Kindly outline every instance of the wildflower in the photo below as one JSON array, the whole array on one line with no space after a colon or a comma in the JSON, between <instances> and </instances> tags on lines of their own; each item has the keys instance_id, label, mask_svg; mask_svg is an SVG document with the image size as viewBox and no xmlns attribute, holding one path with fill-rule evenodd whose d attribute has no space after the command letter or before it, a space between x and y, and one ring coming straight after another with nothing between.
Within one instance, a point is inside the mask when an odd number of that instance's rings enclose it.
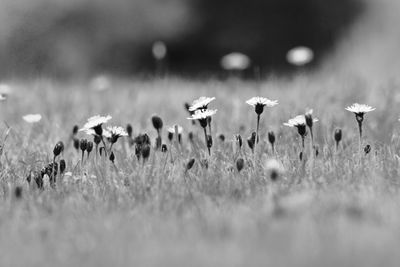
<instances>
[{"instance_id":1,"label":"wildflower","mask_svg":"<svg viewBox=\"0 0 400 267\"><path fill-rule=\"evenodd\" d=\"M80 144L80 142L78 138L74 138L73 141L73 145L76 150L79 150Z\"/></svg>"},{"instance_id":2,"label":"wildflower","mask_svg":"<svg viewBox=\"0 0 400 267\"><path fill-rule=\"evenodd\" d=\"M193 166L195 162L195 159L193 158L189 160L186 165L186 171L191 169Z\"/></svg>"},{"instance_id":3,"label":"wildflower","mask_svg":"<svg viewBox=\"0 0 400 267\"><path fill-rule=\"evenodd\" d=\"M273 131L269 131L268 134L268 140L271 145L272 150L273 152L275 151L274 148L275 138L276 140L275 135Z\"/></svg>"},{"instance_id":4,"label":"wildflower","mask_svg":"<svg viewBox=\"0 0 400 267\"><path fill-rule=\"evenodd\" d=\"M256 133L254 132L252 132L251 136L247 139L248 145L254 154L254 148L256 140Z\"/></svg>"},{"instance_id":5,"label":"wildflower","mask_svg":"<svg viewBox=\"0 0 400 267\"><path fill-rule=\"evenodd\" d=\"M141 155L143 159L143 161L145 161L149 158L150 154L150 151L151 149L149 144L146 144L142 147L141 151Z\"/></svg>"},{"instance_id":6,"label":"wildflower","mask_svg":"<svg viewBox=\"0 0 400 267\"><path fill-rule=\"evenodd\" d=\"M162 129L163 125L163 123L162 119L158 116L155 115L151 118L153 126L157 131L158 132Z\"/></svg>"},{"instance_id":7,"label":"wildflower","mask_svg":"<svg viewBox=\"0 0 400 267\"><path fill-rule=\"evenodd\" d=\"M111 153L109 157L109 159L114 165L115 156L113 152L111 150Z\"/></svg>"},{"instance_id":8,"label":"wildflower","mask_svg":"<svg viewBox=\"0 0 400 267\"><path fill-rule=\"evenodd\" d=\"M110 126L108 127L107 127L105 132L107 136L112 144L117 142L118 138L123 137L129 136L128 135L128 134L123 127L115 126Z\"/></svg>"},{"instance_id":9,"label":"wildflower","mask_svg":"<svg viewBox=\"0 0 400 267\"><path fill-rule=\"evenodd\" d=\"M88 155L87 156L88 158L90 154L93 149L93 142L92 141L88 141L87 143L87 147L86 150Z\"/></svg>"},{"instance_id":10,"label":"wildflower","mask_svg":"<svg viewBox=\"0 0 400 267\"><path fill-rule=\"evenodd\" d=\"M73 136L76 136L78 132L79 128L78 124L77 126L76 124L73 128L72 133Z\"/></svg>"},{"instance_id":11,"label":"wildflower","mask_svg":"<svg viewBox=\"0 0 400 267\"><path fill-rule=\"evenodd\" d=\"M256 96L258 97L254 97L246 101L246 103L254 107L257 115L257 129L256 127L257 144L259 141L259 134L258 136L259 129L260 115L263 113L264 109L265 106L270 107L272 107L279 104L277 100L271 100L267 98Z\"/></svg>"},{"instance_id":12,"label":"wildflower","mask_svg":"<svg viewBox=\"0 0 400 267\"><path fill-rule=\"evenodd\" d=\"M244 159L242 158L238 158L236 162L236 167L239 173L243 168L244 166Z\"/></svg>"},{"instance_id":13,"label":"wildflower","mask_svg":"<svg viewBox=\"0 0 400 267\"><path fill-rule=\"evenodd\" d=\"M82 161L83 163L84 153L86 151L87 147L87 139L81 139L80 142L80 148L82 152Z\"/></svg>"},{"instance_id":14,"label":"wildflower","mask_svg":"<svg viewBox=\"0 0 400 267\"><path fill-rule=\"evenodd\" d=\"M368 143L364 148L365 155L366 154L367 154L371 151L371 147Z\"/></svg>"},{"instance_id":15,"label":"wildflower","mask_svg":"<svg viewBox=\"0 0 400 267\"><path fill-rule=\"evenodd\" d=\"M337 151L340 142L342 138L342 130L340 129L336 129L334 133L334 137L336 144L336 149Z\"/></svg>"},{"instance_id":16,"label":"wildflower","mask_svg":"<svg viewBox=\"0 0 400 267\"><path fill-rule=\"evenodd\" d=\"M132 137L133 129L131 124L127 124L126 129L126 131L129 137Z\"/></svg>"},{"instance_id":17,"label":"wildflower","mask_svg":"<svg viewBox=\"0 0 400 267\"><path fill-rule=\"evenodd\" d=\"M29 123L34 123L39 122L42 118L43 117L39 114L28 114L22 117L23 119L24 120Z\"/></svg>"},{"instance_id":18,"label":"wildflower","mask_svg":"<svg viewBox=\"0 0 400 267\"><path fill-rule=\"evenodd\" d=\"M281 162L275 159L268 159L266 162L265 167L268 176L272 181L276 181L284 172L284 168Z\"/></svg>"},{"instance_id":19,"label":"wildflower","mask_svg":"<svg viewBox=\"0 0 400 267\"><path fill-rule=\"evenodd\" d=\"M302 138L302 146L304 150L304 139L306 135L307 131L306 130L306 120L305 115L299 115L291 119L286 123L284 123L285 126L292 127L296 127L298 131L298 133ZM312 119L313 123L318 121L318 119Z\"/></svg>"},{"instance_id":20,"label":"wildflower","mask_svg":"<svg viewBox=\"0 0 400 267\"><path fill-rule=\"evenodd\" d=\"M208 122L207 123L207 118L208 118L216 114L217 110L196 110L196 112L190 117L186 119L193 120L199 120L201 126L204 128L206 127Z\"/></svg>"},{"instance_id":21,"label":"wildflower","mask_svg":"<svg viewBox=\"0 0 400 267\"><path fill-rule=\"evenodd\" d=\"M55 146L53 150L54 158L54 159L61 154L64 150L64 146L63 142L59 141Z\"/></svg>"},{"instance_id":22,"label":"wildflower","mask_svg":"<svg viewBox=\"0 0 400 267\"><path fill-rule=\"evenodd\" d=\"M370 106L363 104L354 103L354 104L346 108L346 110L354 113L358 124L359 132L359 149L360 163L362 154L361 150L362 138L362 124L364 119L364 115L367 113L372 111L376 109Z\"/></svg>"},{"instance_id":23,"label":"wildflower","mask_svg":"<svg viewBox=\"0 0 400 267\"><path fill-rule=\"evenodd\" d=\"M256 96L258 97L254 97L246 101L246 103L254 107L255 109L256 114L258 115L262 114L265 106L269 107L273 107L279 104L277 100L271 100L267 98Z\"/></svg>"},{"instance_id":24,"label":"wildflower","mask_svg":"<svg viewBox=\"0 0 400 267\"><path fill-rule=\"evenodd\" d=\"M85 124L83 128L80 129L80 131L86 131L90 129L93 129L97 135L102 136L103 131L102 126L103 124L108 122L112 117L109 115L105 116L101 116L97 115L88 119L87 123Z\"/></svg>"},{"instance_id":25,"label":"wildflower","mask_svg":"<svg viewBox=\"0 0 400 267\"><path fill-rule=\"evenodd\" d=\"M207 109L209 104L214 100L215 100L215 97L207 97L203 96L199 98L198 99L193 101L191 106L187 109L190 111L202 110L206 110Z\"/></svg>"},{"instance_id":26,"label":"wildflower","mask_svg":"<svg viewBox=\"0 0 400 267\"><path fill-rule=\"evenodd\" d=\"M359 126L359 130L360 138L362 138L362 123L364 119L364 115L367 113L372 111L376 109L370 106L363 104L354 103L354 104L346 108L346 110L354 113Z\"/></svg>"},{"instance_id":27,"label":"wildflower","mask_svg":"<svg viewBox=\"0 0 400 267\"><path fill-rule=\"evenodd\" d=\"M207 119L216 114L217 110L214 110L203 109L199 110L196 110L194 114L190 117L187 119L192 120L197 120L201 123L200 124L204 131L205 143L207 146L207 132L206 128L209 122L209 120ZM211 155L211 150L209 150L209 155Z\"/></svg>"}]
</instances>

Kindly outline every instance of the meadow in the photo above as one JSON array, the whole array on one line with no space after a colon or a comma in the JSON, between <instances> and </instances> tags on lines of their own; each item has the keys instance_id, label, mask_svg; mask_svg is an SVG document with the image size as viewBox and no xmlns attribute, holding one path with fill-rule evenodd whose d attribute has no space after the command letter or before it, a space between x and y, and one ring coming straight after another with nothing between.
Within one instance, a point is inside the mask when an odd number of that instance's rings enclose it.
<instances>
[{"instance_id":1,"label":"meadow","mask_svg":"<svg viewBox=\"0 0 400 267\"><path fill-rule=\"evenodd\" d=\"M188 80L172 77L148 80L122 79L113 80L109 89L101 91L92 90L86 82L59 82L46 79L9 81L12 91L0 105L2 144L0 186L0 266L378 266L398 266L400 262L398 250L400 243L399 120L399 85L394 81L373 82L350 74L334 75L327 73L300 75L284 79L270 77L262 81L218 80ZM131 123L134 136L147 132L152 144L148 161L138 160L126 137L121 137L114 146L115 163L93 152L81 162L81 152L74 149L71 136L74 125L83 126L88 118L96 114L113 116L107 125L125 126ZM203 129L197 124L193 126L183 105L201 96L217 97L209 106L219 111L212 117L213 144L210 157L204 142ZM26 179L32 171L39 170L53 160L53 148L59 140L66 146L61 156L66 162L66 170L53 189L45 175L43 188L39 189L33 180L29 185ZM303 159L299 159L301 140L296 130L282 125L289 119L304 112L311 107L319 121L314 124L314 140L319 153L310 165L310 135L306 135ZM247 139L256 128L255 110L245 100L257 95L280 101L278 106L265 109L261 116L259 134L261 139L254 154L248 146ZM365 115L361 160L359 156L358 129L354 114L344 109L355 102L367 104L377 109ZM155 113L163 119L162 139L169 151L155 151L154 145L157 134L150 119ZM166 128L179 123L183 128L181 144L168 140ZM282 164L284 171L273 181L267 161L275 159ZM42 120L31 124L24 121L21 116L32 113L42 114ZM333 135L336 128L341 128L343 137L337 150ZM267 134L271 130L276 135L275 152L271 149ZM239 173L236 164L238 157L244 160L244 168ZM243 145L239 152L236 134L242 135ZM92 140L86 133L77 132L77 138ZM187 165L192 158L195 162L189 170ZM191 131L194 137L192 143L187 136ZM364 149L368 144L371 149L367 154Z\"/></svg>"}]
</instances>

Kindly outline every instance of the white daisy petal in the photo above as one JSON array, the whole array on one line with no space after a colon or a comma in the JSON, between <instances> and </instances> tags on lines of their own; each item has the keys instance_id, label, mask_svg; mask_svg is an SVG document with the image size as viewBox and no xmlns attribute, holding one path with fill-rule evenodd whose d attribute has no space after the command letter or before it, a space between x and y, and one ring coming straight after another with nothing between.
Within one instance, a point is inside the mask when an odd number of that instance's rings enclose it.
<instances>
[{"instance_id":1,"label":"white daisy petal","mask_svg":"<svg viewBox=\"0 0 400 267\"><path fill-rule=\"evenodd\" d=\"M194 111L200 109L206 109L208 104L215 100L215 97L207 97L203 96L199 98L198 99L193 101L191 106L189 107L189 111Z\"/></svg>"},{"instance_id":2,"label":"white daisy petal","mask_svg":"<svg viewBox=\"0 0 400 267\"><path fill-rule=\"evenodd\" d=\"M363 104L361 104L355 103L350 106L344 109L347 109L345 110L358 114L356 113L360 113L362 114L370 112L376 109L371 107L371 106Z\"/></svg>"},{"instance_id":3,"label":"white daisy petal","mask_svg":"<svg viewBox=\"0 0 400 267\"><path fill-rule=\"evenodd\" d=\"M87 123L78 131L85 131L89 129L92 129L107 122L112 118L110 115L104 116L97 115L88 119Z\"/></svg>"},{"instance_id":4,"label":"white daisy petal","mask_svg":"<svg viewBox=\"0 0 400 267\"><path fill-rule=\"evenodd\" d=\"M279 104L277 100L271 100L267 98L256 96L258 97L253 97L250 99L246 101L246 103L254 107L255 106L258 104L259 105L267 106L268 107L272 107Z\"/></svg>"},{"instance_id":5,"label":"white daisy petal","mask_svg":"<svg viewBox=\"0 0 400 267\"><path fill-rule=\"evenodd\" d=\"M193 120L205 119L212 116L216 114L217 110L196 110L196 112L190 117L186 119Z\"/></svg>"}]
</instances>

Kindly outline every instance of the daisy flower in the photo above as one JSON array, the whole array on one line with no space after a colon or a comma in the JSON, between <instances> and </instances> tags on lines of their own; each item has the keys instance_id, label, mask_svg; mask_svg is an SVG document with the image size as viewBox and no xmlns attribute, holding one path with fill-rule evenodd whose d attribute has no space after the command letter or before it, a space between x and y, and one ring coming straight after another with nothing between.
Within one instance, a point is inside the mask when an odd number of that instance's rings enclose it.
<instances>
[{"instance_id":1,"label":"daisy flower","mask_svg":"<svg viewBox=\"0 0 400 267\"><path fill-rule=\"evenodd\" d=\"M283 125L290 127L296 127L298 131L298 134L301 136L302 140L302 146L304 150L304 139L306 135L306 119L305 115L299 115L289 120L285 123ZM311 120L314 124L314 122L318 122L318 119L315 118Z\"/></svg>"},{"instance_id":2,"label":"daisy flower","mask_svg":"<svg viewBox=\"0 0 400 267\"><path fill-rule=\"evenodd\" d=\"M209 138L207 136L207 132L206 128L210 121L212 116L216 114L217 110L199 109L200 110L196 110L194 114L192 114L192 116L186 119L193 120L197 120L201 123L200 124L204 131L205 138L205 142L206 146L209 142L208 143ZM211 154L210 150L208 147L209 152L209 156Z\"/></svg>"},{"instance_id":3,"label":"daisy flower","mask_svg":"<svg viewBox=\"0 0 400 267\"><path fill-rule=\"evenodd\" d=\"M196 112L190 117L186 119L193 120L207 120L207 118L212 116L216 114L217 110L210 110L206 109L208 110L196 110ZM203 127L205 127L204 125Z\"/></svg>"},{"instance_id":4,"label":"daisy flower","mask_svg":"<svg viewBox=\"0 0 400 267\"><path fill-rule=\"evenodd\" d=\"M354 113L356 117L356 119L358 123L359 128L360 140L362 137L362 123L364 119L364 115L369 112L373 111L376 109L368 105L355 103L354 104L346 108L346 110Z\"/></svg>"},{"instance_id":5,"label":"daisy flower","mask_svg":"<svg viewBox=\"0 0 400 267\"><path fill-rule=\"evenodd\" d=\"M346 108L345 109L355 114L356 120L358 124L359 132L359 150L360 162L361 164L361 159L362 153L361 149L362 141L362 123L364 119L364 115L367 113L372 111L376 109L371 107L371 106L363 104L354 103L354 104Z\"/></svg>"},{"instance_id":6,"label":"daisy flower","mask_svg":"<svg viewBox=\"0 0 400 267\"><path fill-rule=\"evenodd\" d=\"M42 118L43 117L39 114L28 114L22 117L24 121L25 120L28 123L35 123L39 122Z\"/></svg>"},{"instance_id":7,"label":"daisy flower","mask_svg":"<svg viewBox=\"0 0 400 267\"><path fill-rule=\"evenodd\" d=\"M188 110L190 111L194 111L198 110L207 109L209 104L214 100L215 100L215 97L207 97L203 96L199 98L198 99L193 101L191 106L190 106Z\"/></svg>"},{"instance_id":8,"label":"daisy flower","mask_svg":"<svg viewBox=\"0 0 400 267\"><path fill-rule=\"evenodd\" d=\"M88 119L87 123L78 131L85 131L89 129L93 129L97 135L102 135L102 124L106 123L112 118L110 115L104 116L97 115Z\"/></svg>"},{"instance_id":9,"label":"daisy flower","mask_svg":"<svg viewBox=\"0 0 400 267\"><path fill-rule=\"evenodd\" d=\"M254 107L257 115L257 121L256 134L257 138L256 142L258 143L259 141L259 137L258 133L259 131L259 127L260 115L263 113L264 109L265 106L270 107L272 107L278 105L278 101L276 100L271 100L267 98L256 96L258 97L254 97L246 101L246 103Z\"/></svg>"},{"instance_id":10,"label":"daisy flower","mask_svg":"<svg viewBox=\"0 0 400 267\"><path fill-rule=\"evenodd\" d=\"M363 104L354 103L354 104L346 108L344 108L348 111L352 112L357 115L363 116L364 114L375 110L376 109L371 107L371 106Z\"/></svg>"},{"instance_id":11,"label":"daisy flower","mask_svg":"<svg viewBox=\"0 0 400 267\"><path fill-rule=\"evenodd\" d=\"M271 100L267 98L256 96L257 97L252 97L252 98L246 101L246 103L254 107L255 107L255 111L258 115L262 113L265 106L270 107L272 107L278 105L278 100Z\"/></svg>"},{"instance_id":12,"label":"daisy flower","mask_svg":"<svg viewBox=\"0 0 400 267\"><path fill-rule=\"evenodd\" d=\"M123 137L128 136L128 134L123 127L115 126L110 126L106 128L105 132L107 136L105 137L109 138L111 143L115 143L118 139L119 137Z\"/></svg>"}]
</instances>

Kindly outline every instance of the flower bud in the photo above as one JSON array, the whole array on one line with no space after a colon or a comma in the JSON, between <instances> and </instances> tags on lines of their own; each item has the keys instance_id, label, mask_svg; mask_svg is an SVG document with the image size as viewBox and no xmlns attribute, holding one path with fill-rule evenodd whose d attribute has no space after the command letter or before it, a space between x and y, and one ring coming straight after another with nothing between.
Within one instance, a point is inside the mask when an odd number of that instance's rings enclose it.
<instances>
[{"instance_id":1,"label":"flower bud","mask_svg":"<svg viewBox=\"0 0 400 267\"><path fill-rule=\"evenodd\" d=\"M81 139L80 144L80 148L82 151L83 153L87 148L87 139Z\"/></svg>"},{"instance_id":2,"label":"flower bud","mask_svg":"<svg viewBox=\"0 0 400 267\"><path fill-rule=\"evenodd\" d=\"M242 158L238 158L236 162L236 167L239 173L243 168L244 166L244 159Z\"/></svg>"},{"instance_id":3,"label":"flower bud","mask_svg":"<svg viewBox=\"0 0 400 267\"><path fill-rule=\"evenodd\" d=\"M150 155L150 151L151 149L149 144L146 144L142 147L141 152L141 156L142 156L144 160L147 160L148 159Z\"/></svg>"},{"instance_id":4,"label":"flower bud","mask_svg":"<svg viewBox=\"0 0 400 267\"><path fill-rule=\"evenodd\" d=\"M114 163L115 157L114 153L112 151L109 157L109 160L113 163Z\"/></svg>"},{"instance_id":5,"label":"flower bud","mask_svg":"<svg viewBox=\"0 0 400 267\"><path fill-rule=\"evenodd\" d=\"M341 141L342 137L342 130L340 129L336 129L334 133L334 138L337 144Z\"/></svg>"},{"instance_id":6,"label":"flower bud","mask_svg":"<svg viewBox=\"0 0 400 267\"><path fill-rule=\"evenodd\" d=\"M157 131L160 131L161 130L163 126L163 122L161 118L158 116L155 115L151 118L153 126Z\"/></svg>"},{"instance_id":7,"label":"flower bud","mask_svg":"<svg viewBox=\"0 0 400 267\"><path fill-rule=\"evenodd\" d=\"M73 144L74 148L77 150L79 150L80 144L79 139L75 138L74 137Z\"/></svg>"},{"instance_id":8,"label":"flower bud","mask_svg":"<svg viewBox=\"0 0 400 267\"><path fill-rule=\"evenodd\" d=\"M75 125L73 128L72 133L74 137L78 132L79 128L79 126L77 125Z\"/></svg>"},{"instance_id":9,"label":"flower bud","mask_svg":"<svg viewBox=\"0 0 400 267\"><path fill-rule=\"evenodd\" d=\"M191 159L190 159L186 165L186 170L190 170L193 166L195 162L195 159L193 158Z\"/></svg>"},{"instance_id":10,"label":"flower bud","mask_svg":"<svg viewBox=\"0 0 400 267\"><path fill-rule=\"evenodd\" d=\"M273 146L275 142L275 135L273 131L269 131L268 133L268 137L269 143Z\"/></svg>"},{"instance_id":11,"label":"flower bud","mask_svg":"<svg viewBox=\"0 0 400 267\"><path fill-rule=\"evenodd\" d=\"M63 142L59 141L55 146L53 150L54 157L56 157L60 155L63 151L64 150L64 146Z\"/></svg>"},{"instance_id":12,"label":"flower bud","mask_svg":"<svg viewBox=\"0 0 400 267\"><path fill-rule=\"evenodd\" d=\"M127 124L126 129L127 132L129 137L132 137L133 129L131 124Z\"/></svg>"},{"instance_id":13,"label":"flower bud","mask_svg":"<svg viewBox=\"0 0 400 267\"><path fill-rule=\"evenodd\" d=\"M173 139L173 133L172 132L168 132L168 139L171 143Z\"/></svg>"},{"instance_id":14,"label":"flower bud","mask_svg":"<svg viewBox=\"0 0 400 267\"><path fill-rule=\"evenodd\" d=\"M89 155L93 149L93 142L92 141L88 141L87 143L87 147L86 150Z\"/></svg>"},{"instance_id":15,"label":"flower bud","mask_svg":"<svg viewBox=\"0 0 400 267\"><path fill-rule=\"evenodd\" d=\"M371 147L368 143L364 148L365 155L366 154L367 154L371 151Z\"/></svg>"}]
</instances>

